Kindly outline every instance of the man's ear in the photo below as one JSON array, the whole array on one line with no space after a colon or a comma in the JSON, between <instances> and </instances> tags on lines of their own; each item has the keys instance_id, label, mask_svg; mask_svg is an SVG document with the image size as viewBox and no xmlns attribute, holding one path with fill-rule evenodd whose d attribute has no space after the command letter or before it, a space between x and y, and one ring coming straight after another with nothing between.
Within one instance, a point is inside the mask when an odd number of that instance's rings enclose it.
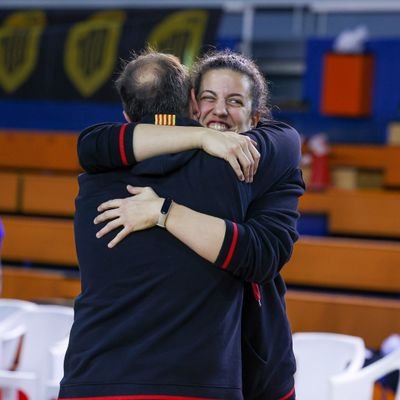
<instances>
[{"instance_id":1,"label":"man's ear","mask_svg":"<svg viewBox=\"0 0 400 400\"><path fill-rule=\"evenodd\" d=\"M194 89L192 88L190 91L190 95L189 110L190 116L195 119L198 119L200 112Z\"/></svg>"},{"instance_id":2,"label":"man's ear","mask_svg":"<svg viewBox=\"0 0 400 400\"><path fill-rule=\"evenodd\" d=\"M255 128L260 120L260 114L261 113L257 112L251 117L251 127L254 128Z\"/></svg>"},{"instance_id":3,"label":"man's ear","mask_svg":"<svg viewBox=\"0 0 400 400\"><path fill-rule=\"evenodd\" d=\"M123 115L125 119L128 123L132 123L131 119L130 118L126 112L124 111L123 110Z\"/></svg>"}]
</instances>

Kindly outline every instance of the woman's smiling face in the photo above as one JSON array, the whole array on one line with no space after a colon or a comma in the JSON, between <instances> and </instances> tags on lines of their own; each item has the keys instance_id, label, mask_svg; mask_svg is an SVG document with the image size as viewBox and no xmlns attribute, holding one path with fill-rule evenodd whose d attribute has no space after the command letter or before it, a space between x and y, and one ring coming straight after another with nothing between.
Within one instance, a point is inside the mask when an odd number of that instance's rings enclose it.
<instances>
[{"instance_id":1,"label":"woman's smiling face","mask_svg":"<svg viewBox=\"0 0 400 400\"><path fill-rule=\"evenodd\" d=\"M252 101L251 97L252 85L250 78L244 74L228 69L212 69L205 73L202 78L197 98L199 111L198 119L202 126L222 131L233 131L239 133L249 130L257 124L257 117L252 116Z\"/></svg>"}]
</instances>

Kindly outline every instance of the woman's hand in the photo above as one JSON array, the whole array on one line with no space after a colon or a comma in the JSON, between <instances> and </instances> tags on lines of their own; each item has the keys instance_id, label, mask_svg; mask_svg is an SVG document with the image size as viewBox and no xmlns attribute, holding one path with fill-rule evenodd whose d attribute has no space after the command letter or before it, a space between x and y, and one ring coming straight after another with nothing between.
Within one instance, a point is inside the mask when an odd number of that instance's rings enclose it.
<instances>
[{"instance_id":1,"label":"woman's hand","mask_svg":"<svg viewBox=\"0 0 400 400\"><path fill-rule=\"evenodd\" d=\"M256 142L248 137L234 132L228 131L222 132L207 128L206 129L201 138L201 148L210 155L223 159L228 162L233 169L240 180L247 182L252 182L255 174L258 168L260 158L260 154L256 148Z\"/></svg>"},{"instance_id":2,"label":"woman's hand","mask_svg":"<svg viewBox=\"0 0 400 400\"><path fill-rule=\"evenodd\" d=\"M128 184L127 189L133 196L121 199L115 199L102 203L97 209L100 213L94 220L94 224L98 224L102 222L109 221L102 229L97 232L96 237L100 238L117 228L122 227L124 228L117 233L113 240L107 244L110 249L120 242L128 235L133 232L148 229L155 226L157 224L159 213L163 203L164 199L159 197L151 187L134 187Z\"/></svg>"}]
</instances>

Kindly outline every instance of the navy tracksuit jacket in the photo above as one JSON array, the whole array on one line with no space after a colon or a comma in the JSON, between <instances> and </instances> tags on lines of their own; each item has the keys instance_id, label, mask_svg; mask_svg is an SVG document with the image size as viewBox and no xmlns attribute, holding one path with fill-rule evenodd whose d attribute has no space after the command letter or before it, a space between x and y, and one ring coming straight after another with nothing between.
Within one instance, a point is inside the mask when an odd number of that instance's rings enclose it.
<instances>
[{"instance_id":1,"label":"navy tracksuit jacket","mask_svg":"<svg viewBox=\"0 0 400 400\"><path fill-rule=\"evenodd\" d=\"M83 290L75 302L75 320L65 361L65 372L60 391L60 399L130 396L126 399L152 398L263 399L279 399L292 390L295 366L284 302L285 286L278 272L291 255L293 243L297 238L296 226L298 197L303 193L303 184L299 170L300 144L297 132L283 123L270 122L251 131L250 136L257 141L261 162L253 184L241 183L226 162L198 151L155 157L136 165L132 150L133 125L97 125L81 135L79 148L82 165L89 170L116 168L108 172L79 175L80 190L76 201L75 236ZM97 206L102 202L114 198L127 197L126 184L152 187L160 196L167 197L198 211L225 219L227 230L216 264L208 263L164 230L157 227L132 234L111 250L106 245L116 232L97 240L94 234L101 228L93 224ZM245 282L261 282L261 309L253 296L253 287ZM87 152L82 144L91 146L95 143L96 152ZM181 124L191 124L190 120L178 119ZM132 168L118 168L132 163ZM96 157L103 157L103 166Z\"/></svg>"}]
</instances>

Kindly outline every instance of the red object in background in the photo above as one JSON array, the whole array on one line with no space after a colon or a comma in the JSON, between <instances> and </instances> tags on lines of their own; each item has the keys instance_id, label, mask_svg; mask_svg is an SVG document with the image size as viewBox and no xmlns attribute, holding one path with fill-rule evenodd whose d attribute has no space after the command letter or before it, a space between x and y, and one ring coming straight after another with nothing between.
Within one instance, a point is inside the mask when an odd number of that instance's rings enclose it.
<instances>
[{"instance_id":1,"label":"red object in background","mask_svg":"<svg viewBox=\"0 0 400 400\"><path fill-rule=\"evenodd\" d=\"M29 400L25 393L21 391L18 391L18 400Z\"/></svg>"},{"instance_id":2,"label":"red object in background","mask_svg":"<svg viewBox=\"0 0 400 400\"><path fill-rule=\"evenodd\" d=\"M331 182L330 172L329 167L329 155L330 149L327 136L323 134L318 134L311 137L308 142L308 147L310 152L311 158L311 174L310 179L307 186L307 189L312 190L323 190L330 186Z\"/></svg>"},{"instance_id":3,"label":"red object in background","mask_svg":"<svg viewBox=\"0 0 400 400\"><path fill-rule=\"evenodd\" d=\"M321 104L321 113L326 115L350 117L365 117L371 115L372 111L373 63L374 65L374 59L372 55L364 54L349 54L329 53L324 56L322 93Z\"/></svg>"},{"instance_id":4,"label":"red object in background","mask_svg":"<svg viewBox=\"0 0 400 400\"><path fill-rule=\"evenodd\" d=\"M316 156L312 156L311 173L310 181L308 185L308 189L313 190L323 190L330 186L331 182L329 168L329 159L328 155Z\"/></svg>"}]
</instances>

